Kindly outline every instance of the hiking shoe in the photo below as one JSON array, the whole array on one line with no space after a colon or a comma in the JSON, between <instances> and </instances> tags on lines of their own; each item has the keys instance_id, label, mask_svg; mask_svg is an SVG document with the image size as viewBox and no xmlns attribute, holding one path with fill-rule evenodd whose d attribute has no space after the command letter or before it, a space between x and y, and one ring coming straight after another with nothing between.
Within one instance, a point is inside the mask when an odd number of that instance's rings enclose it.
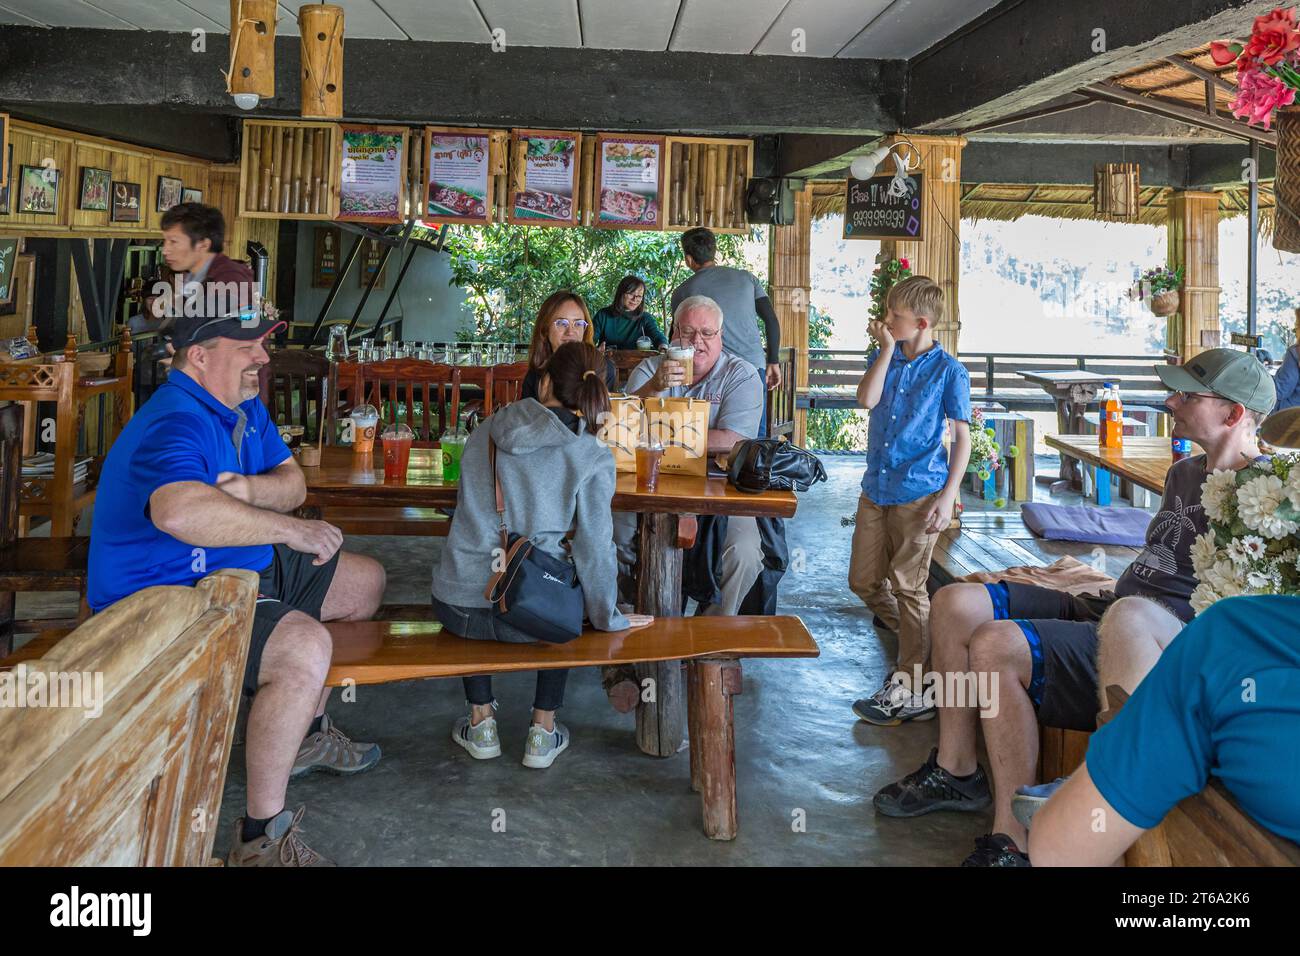
<instances>
[{"instance_id":1,"label":"hiking shoe","mask_svg":"<svg viewBox=\"0 0 1300 956\"><path fill-rule=\"evenodd\" d=\"M308 847L302 839L299 824L305 812L305 806L300 806L296 811L284 810L268 821L264 835L247 842L241 841L243 818L236 820L233 844L226 861L228 867L334 867L334 863Z\"/></svg>"},{"instance_id":2,"label":"hiking shoe","mask_svg":"<svg viewBox=\"0 0 1300 956\"><path fill-rule=\"evenodd\" d=\"M961 867L1027 867L1031 865L1028 856L1021 852L1013 840L1005 834L997 833L982 836L976 839L976 850L962 862Z\"/></svg>"},{"instance_id":3,"label":"hiking shoe","mask_svg":"<svg viewBox=\"0 0 1300 956\"><path fill-rule=\"evenodd\" d=\"M1069 778L1061 777L1050 783L1032 786L1025 786L1018 788L1012 798L1011 807L1013 815L1024 827L1029 828L1034 815L1061 786Z\"/></svg>"},{"instance_id":4,"label":"hiking shoe","mask_svg":"<svg viewBox=\"0 0 1300 956\"><path fill-rule=\"evenodd\" d=\"M334 774L351 775L363 772L376 764L381 756L380 746L373 743L354 742L341 732L328 716L324 714L320 731L308 735L301 744L291 772L291 778L299 777L315 770L322 770Z\"/></svg>"},{"instance_id":5,"label":"hiking shoe","mask_svg":"<svg viewBox=\"0 0 1300 956\"><path fill-rule=\"evenodd\" d=\"M855 701L852 707L854 713L859 719L878 726L896 726L904 722L914 720L921 721L934 719L937 709L933 706L927 706L922 695L911 693L907 686L889 678L876 693L869 697Z\"/></svg>"},{"instance_id":6,"label":"hiking shoe","mask_svg":"<svg viewBox=\"0 0 1300 956\"><path fill-rule=\"evenodd\" d=\"M960 780L937 764L937 748L933 748L924 765L901 780L882 788L872 799L877 812L890 817L910 818L939 810L970 812L987 808L991 802L991 793L984 769L978 768L967 780Z\"/></svg>"},{"instance_id":7,"label":"hiking shoe","mask_svg":"<svg viewBox=\"0 0 1300 956\"><path fill-rule=\"evenodd\" d=\"M451 737L455 742L466 750L476 759L490 759L502 755L495 717L489 717L473 726L471 716L465 716L457 719L453 726Z\"/></svg>"},{"instance_id":8,"label":"hiking shoe","mask_svg":"<svg viewBox=\"0 0 1300 956\"><path fill-rule=\"evenodd\" d=\"M570 735L567 727L557 721L554 726L554 730L548 732L538 724L532 724L528 733L522 764L526 767L537 769L548 768L562 752L569 747Z\"/></svg>"}]
</instances>

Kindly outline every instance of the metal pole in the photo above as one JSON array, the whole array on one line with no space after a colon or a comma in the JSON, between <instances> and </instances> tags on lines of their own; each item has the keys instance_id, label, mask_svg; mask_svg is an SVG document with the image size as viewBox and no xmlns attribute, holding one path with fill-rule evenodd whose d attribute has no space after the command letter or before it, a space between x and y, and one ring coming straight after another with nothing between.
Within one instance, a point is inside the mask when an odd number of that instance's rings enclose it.
<instances>
[{"instance_id":1,"label":"metal pole","mask_svg":"<svg viewBox=\"0 0 1300 956\"><path fill-rule=\"evenodd\" d=\"M358 321L367 301L386 265L387 260L391 254L393 247L385 244L377 268L370 278L354 312L353 316L347 328L346 337L350 340Z\"/></svg>"},{"instance_id":2,"label":"metal pole","mask_svg":"<svg viewBox=\"0 0 1300 956\"><path fill-rule=\"evenodd\" d=\"M1258 141L1252 141L1250 151L1250 165L1251 173L1249 185L1247 316L1246 334L1253 336L1257 334L1257 277L1259 206L1259 180L1260 147Z\"/></svg>"},{"instance_id":3,"label":"metal pole","mask_svg":"<svg viewBox=\"0 0 1300 956\"><path fill-rule=\"evenodd\" d=\"M345 258L314 324L306 343L308 346L315 341L321 327L340 290L344 280L359 252L362 239L362 235L357 235L350 250Z\"/></svg>"}]
</instances>

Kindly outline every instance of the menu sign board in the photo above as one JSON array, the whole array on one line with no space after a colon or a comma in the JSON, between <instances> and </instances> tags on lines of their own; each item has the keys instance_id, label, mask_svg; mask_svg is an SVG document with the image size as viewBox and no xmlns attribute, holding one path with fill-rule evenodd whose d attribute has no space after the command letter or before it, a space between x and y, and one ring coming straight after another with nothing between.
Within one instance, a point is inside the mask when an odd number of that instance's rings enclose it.
<instances>
[{"instance_id":1,"label":"menu sign board","mask_svg":"<svg viewBox=\"0 0 1300 956\"><path fill-rule=\"evenodd\" d=\"M425 149L428 170L423 220L427 222L455 224L485 224L491 221L492 195L490 135L486 130L427 127L425 131Z\"/></svg>"},{"instance_id":2,"label":"menu sign board","mask_svg":"<svg viewBox=\"0 0 1300 956\"><path fill-rule=\"evenodd\" d=\"M403 197L405 190L407 131L404 127L346 126L342 126L339 220L370 222L400 222L404 220Z\"/></svg>"},{"instance_id":3,"label":"menu sign board","mask_svg":"<svg viewBox=\"0 0 1300 956\"><path fill-rule=\"evenodd\" d=\"M533 130L515 130L512 134L512 186L508 219L512 223L530 225L576 225L578 221L577 187L582 137L580 133Z\"/></svg>"},{"instance_id":4,"label":"menu sign board","mask_svg":"<svg viewBox=\"0 0 1300 956\"><path fill-rule=\"evenodd\" d=\"M866 180L848 179L844 219L843 238L848 239L871 239L913 241L922 241L923 173L915 172L904 178L902 190L890 189L895 178L891 175L877 176Z\"/></svg>"},{"instance_id":5,"label":"menu sign board","mask_svg":"<svg viewBox=\"0 0 1300 956\"><path fill-rule=\"evenodd\" d=\"M665 145L663 137L633 137L600 133L597 138L596 157L598 207L594 225L602 227L658 230L662 228L662 194Z\"/></svg>"}]
</instances>

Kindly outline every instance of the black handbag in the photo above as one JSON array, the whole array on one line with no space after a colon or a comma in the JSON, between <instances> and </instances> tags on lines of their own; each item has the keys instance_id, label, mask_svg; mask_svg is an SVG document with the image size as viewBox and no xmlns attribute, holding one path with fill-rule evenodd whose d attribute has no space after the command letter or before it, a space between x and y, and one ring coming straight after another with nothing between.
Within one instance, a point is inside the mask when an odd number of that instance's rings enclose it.
<instances>
[{"instance_id":1,"label":"black handbag","mask_svg":"<svg viewBox=\"0 0 1300 956\"><path fill-rule=\"evenodd\" d=\"M803 492L816 483L828 479L824 467L816 455L783 439L745 439L736 443L729 458L728 481L740 491L755 494L770 490L791 490Z\"/></svg>"},{"instance_id":2,"label":"black handbag","mask_svg":"<svg viewBox=\"0 0 1300 956\"><path fill-rule=\"evenodd\" d=\"M496 445L489 437L489 457L493 475L501 541L500 553L493 556L494 567L500 567L489 580L483 596L492 603L495 616L522 632L541 641L558 644L570 642L582 634L585 614L584 594L574 565L535 546L531 539L508 531L505 520L505 504L500 480L496 470Z\"/></svg>"}]
</instances>

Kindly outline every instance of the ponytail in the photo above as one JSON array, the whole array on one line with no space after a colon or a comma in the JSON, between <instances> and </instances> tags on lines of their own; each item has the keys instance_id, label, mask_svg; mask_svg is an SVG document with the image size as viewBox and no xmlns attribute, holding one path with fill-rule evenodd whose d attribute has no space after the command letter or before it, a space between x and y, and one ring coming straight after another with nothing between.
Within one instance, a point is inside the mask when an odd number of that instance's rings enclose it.
<instances>
[{"instance_id":1,"label":"ponytail","mask_svg":"<svg viewBox=\"0 0 1300 956\"><path fill-rule=\"evenodd\" d=\"M584 342L570 342L557 349L547 362L544 371L549 376L553 395L564 407L586 418L588 430L594 431L610 410L609 392L605 382L606 358L600 350Z\"/></svg>"}]
</instances>

